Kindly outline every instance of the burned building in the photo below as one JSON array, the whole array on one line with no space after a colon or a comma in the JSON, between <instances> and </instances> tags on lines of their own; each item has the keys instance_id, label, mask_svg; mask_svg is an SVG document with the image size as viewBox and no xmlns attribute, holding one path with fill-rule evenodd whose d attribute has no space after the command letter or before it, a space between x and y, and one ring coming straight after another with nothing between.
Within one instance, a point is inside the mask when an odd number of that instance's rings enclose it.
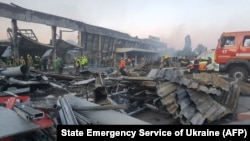
<instances>
[{"instance_id":1,"label":"burned building","mask_svg":"<svg viewBox=\"0 0 250 141\"><path fill-rule=\"evenodd\" d=\"M57 55L61 56L70 49L75 48L80 48L81 55L86 55L89 59L89 64L95 66L117 66L117 61L120 56L127 57L134 57L137 61L141 57L155 58L158 55L164 54L164 52L167 46L166 44L159 41L148 39L149 40L141 39L136 37L132 37L128 34L105 28L87 24L86 23L70 19L49 14L27 9L14 4L8 5L0 2L0 16L11 19L12 29L8 31L10 33L13 55L17 57L31 51L31 50L40 55L44 53L48 49L53 49L53 56ZM32 23L43 24L51 27L52 32L51 40L50 44L46 45L39 43L35 35L32 31L30 35L24 34L25 29L18 29L17 21L23 21ZM73 30L78 32L78 45L65 44L65 42L57 38L56 31L57 33L57 27L59 27ZM129 50L123 48L131 48ZM48 35L51 35L49 32ZM60 30L60 34L62 33Z\"/></svg>"}]
</instances>

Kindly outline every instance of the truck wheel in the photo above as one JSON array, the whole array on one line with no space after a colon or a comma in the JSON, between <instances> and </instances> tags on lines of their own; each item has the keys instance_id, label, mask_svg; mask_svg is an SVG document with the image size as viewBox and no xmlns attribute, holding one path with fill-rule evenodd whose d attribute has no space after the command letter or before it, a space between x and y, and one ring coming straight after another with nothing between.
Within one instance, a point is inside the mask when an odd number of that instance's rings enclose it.
<instances>
[{"instance_id":1,"label":"truck wheel","mask_svg":"<svg viewBox=\"0 0 250 141\"><path fill-rule=\"evenodd\" d=\"M248 77L248 72L245 68L241 67L234 67L236 68L232 68L229 72L229 77L231 78L238 79L240 81L247 81Z\"/></svg>"}]
</instances>

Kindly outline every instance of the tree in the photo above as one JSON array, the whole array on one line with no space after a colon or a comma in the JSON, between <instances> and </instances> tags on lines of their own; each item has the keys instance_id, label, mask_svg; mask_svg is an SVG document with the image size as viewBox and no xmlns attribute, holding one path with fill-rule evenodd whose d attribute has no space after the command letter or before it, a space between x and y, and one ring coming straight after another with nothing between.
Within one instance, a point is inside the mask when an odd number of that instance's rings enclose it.
<instances>
[{"instance_id":1,"label":"tree","mask_svg":"<svg viewBox=\"0 0 250 141\"><path fill-rule=\"evenodd\" d=\"M194 54L198 56L199 55L205 51L207 51L207 47L203 46L205 45L199 44L198 44L196 48L194 50Z\"/></svg>"}]
</instances>

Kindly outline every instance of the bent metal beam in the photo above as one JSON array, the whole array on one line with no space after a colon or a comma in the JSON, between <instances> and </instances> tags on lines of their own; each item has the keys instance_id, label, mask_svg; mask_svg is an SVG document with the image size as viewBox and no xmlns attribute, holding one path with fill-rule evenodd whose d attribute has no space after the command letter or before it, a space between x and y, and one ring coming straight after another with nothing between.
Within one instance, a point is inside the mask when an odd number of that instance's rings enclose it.
<instances>
[{"instance_id":1,"label":"bent metal beam","mask_svg":"<svg viewBox=\"0 0 250 141\"><path fill-rule=\"evenodd\" d=\"M112 30L87 24L82 22L62 17L49 14L31 10L15 5L14 4L10 5L2 3L0 3L0 17L3 17L22 21L35 23L42 24L50 26L53 26L66 28L89 33L103 36L107 36L120 39L134 41L139 41L127 34Z\"/></svg>"}]
</instances>

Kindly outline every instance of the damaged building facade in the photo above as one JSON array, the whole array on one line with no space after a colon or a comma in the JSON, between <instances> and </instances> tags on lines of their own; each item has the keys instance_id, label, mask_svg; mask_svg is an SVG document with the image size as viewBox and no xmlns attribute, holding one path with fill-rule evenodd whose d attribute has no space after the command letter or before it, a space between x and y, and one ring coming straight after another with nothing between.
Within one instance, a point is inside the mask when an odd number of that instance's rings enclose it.
<instances>
[{"instance_id":1,"label":"damaged building facade","mask_svg":"<svg viewBox=\"0 0 250 141\"><path fill-rule=\"evenodd\" d=\"M83 22L53 15L36 11L31 10L18 6L14 4L8 5L0 2L0 16L6 18L11 19L11 27L13 28L7 30L11 42L8 44L1 43L1 46L11 46L13 55L18 58L21 55L25 55L31 50L36 55L42 56L48 49L53 49L53 59L57 56L64 57L64 60L69 60L65 56L69 50L75 50L79 51L81 56L86 55L89 59L89 65L96 66L116 66L118 61L121 57L128 58L126 57L135 58L135 63L139 63L142 57L147 58L153 58L155 59L159 56L164 55L167 47L166 43L160 42L158 38L154 38L150 35L148 39L140 39L136 37L132 37L128 34L92 25L87 24ZM50 26L52 32L47 34L51 36L51 44L45 44L39 43L34 32L30 29L18 29L18 21L22 21ZM57 38L57 28L59 27L64 28L75 31L78 31L78 45L73 45L61 39L63 30L61 31L58 39ZM4 48L0 49L4 51Z\"/></svg>"}]
</instances>

